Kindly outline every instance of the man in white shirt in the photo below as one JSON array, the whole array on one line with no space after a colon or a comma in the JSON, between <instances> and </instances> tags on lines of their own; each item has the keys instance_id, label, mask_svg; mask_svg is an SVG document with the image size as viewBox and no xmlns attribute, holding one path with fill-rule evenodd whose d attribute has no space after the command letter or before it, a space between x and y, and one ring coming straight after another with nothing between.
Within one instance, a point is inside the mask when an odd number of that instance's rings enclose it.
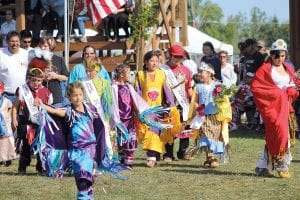
<instances>
[{"instance_id":1,"label":"man in white shirt","mask_svg":"<svg viewBox=\"0 0 300 200\"><path fill-rule=\"evenodd\" d=\"M0 52L0 80L4 82L5 86L5 90L4 90L7 97L12 101L14 100L14 94L17 88L18 87L26 83L26 76L29 59L28 56L28 52L20 47L20 37L17 31L12 31L7 34L6 40L7 38L8 47L4 48L2 52Z\"/></svg>"},{"instance_id":2,"label":"man in white shirt","mask_svg":"<svg viewBox=\"0 0 300 200\"><path fill-rule=\"evenodd\" d=\"M3 23L2 23L0 31L0 36L2 39L2 41L3 47L7 47L6 36L10 31L15 31L16 29L16 22L13 18L13 14L12 10L6 10L5 15L5 19L7 20Z\"/></svg>"}]
</instances>

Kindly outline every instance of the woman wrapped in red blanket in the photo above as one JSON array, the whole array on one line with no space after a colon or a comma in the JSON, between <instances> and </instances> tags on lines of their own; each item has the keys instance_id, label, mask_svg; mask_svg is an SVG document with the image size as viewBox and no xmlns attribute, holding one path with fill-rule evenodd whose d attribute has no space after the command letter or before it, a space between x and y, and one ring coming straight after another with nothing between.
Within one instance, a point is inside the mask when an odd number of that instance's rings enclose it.
<instances>
[{"instance_id":1,"label":"woman wrapped in red blanket","mask_svg":"<svg viewBox=\"0 0 300 200\"><path fill-rule=\"evenodd\" d=\"M292 119L291 116L294 116L294 111L292 105L293 101L297 98L298 94L294 82L294 74L293 70L285 61L287 54L287 44L281 39L279 39L271 45L270 60L262 65L258 70L251 85L251 90L253 94L256 105L263 119L265 126L265 135L266 145L261 157L258 161L256 171L259 176L273 176L273 174L269 171L275 168L281 178L289 178L290 176L288 169L288 164L290 164L291 158L289 149L290 145L291 133L289 129L289 125L291 126Z\"/></svg>"}]
</instances>

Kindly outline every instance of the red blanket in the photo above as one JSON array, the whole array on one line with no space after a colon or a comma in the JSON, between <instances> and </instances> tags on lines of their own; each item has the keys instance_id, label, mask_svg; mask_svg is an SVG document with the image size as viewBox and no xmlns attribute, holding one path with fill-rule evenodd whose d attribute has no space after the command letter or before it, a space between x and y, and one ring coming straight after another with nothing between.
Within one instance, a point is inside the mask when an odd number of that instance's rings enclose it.
<instances>
[{"instance_id":1,"label":"red blanket","mask_svg":"<svg viewBox=\"0 0 300 200\"><path fill-rule=\"evenodd\" d=\"M251 85L251 90L253 94L256 105L262 117L265 124L265 135L266 145L269 152L272 157L280 158L286 153L288 141L288 130L289 132L288 118L289 112L293 112L292 102L297 98L298 94L297 90L293 87L289 87L286 89L281 89L276 85L272 79L271 74L271 63L265 63L258 69ZM294 77L294 74L292 68L285 64L284 65L290 75L292 81Z\"/></svg>"}]
</instances>

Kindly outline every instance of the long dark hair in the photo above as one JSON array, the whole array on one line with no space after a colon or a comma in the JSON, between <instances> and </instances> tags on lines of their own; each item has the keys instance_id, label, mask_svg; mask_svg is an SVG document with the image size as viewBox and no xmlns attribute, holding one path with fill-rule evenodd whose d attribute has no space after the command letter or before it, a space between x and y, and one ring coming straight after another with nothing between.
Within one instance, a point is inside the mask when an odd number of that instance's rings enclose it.
<instances>
[{"instance_id":1,"label":"long dark hair","mask_svg":"<svg viewBox=\"0 0 300 200\"><path fill-rule=\"evenodd\" d=\"M152 57L156 56L158 59L160 55L161 57L161 53L160 50L155 50L157 51L148 51L148 52L144 54L143 61L144 62L143 66L143 70L145 71L147 70L145 62L149 61Z\"/></svg>"},{"instance_id":2,"label":"long dark hair","mask_svg":"<svg viewBox=\"0 0 300 200\"><path fill-rule=\"evenodd\" d=\"M216 53L212 43L209 41L207 41L203 43L203 46L207 46L208 47L213 51L213 55L217 54Z\"/></svg>"}]
</instances>

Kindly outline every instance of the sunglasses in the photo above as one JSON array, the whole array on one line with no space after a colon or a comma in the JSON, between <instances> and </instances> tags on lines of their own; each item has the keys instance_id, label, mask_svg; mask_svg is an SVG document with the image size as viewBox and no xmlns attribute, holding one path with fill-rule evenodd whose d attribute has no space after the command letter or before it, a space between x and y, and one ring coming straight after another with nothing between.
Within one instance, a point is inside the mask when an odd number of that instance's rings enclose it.
<instances>
[{"instance_id":1,"label":"sunglasses","mask_svg":"<svg viewBox=\"0 0 300 200\"><path fill-rule=\"evenodd\" d=\"M12 15L12 13L7 13L4 15Z\"/></svg>"},{"instance_id":2,"label":"sunglasses","mask_svg":"<svg viewBox=\"0 0 300 200\"><path fill-rule=\"evenodd\" d=\"M33 41L29 41L23 40L23 43L27 43L28 44L32 42Z\"/></svg>"}]
</instances>

